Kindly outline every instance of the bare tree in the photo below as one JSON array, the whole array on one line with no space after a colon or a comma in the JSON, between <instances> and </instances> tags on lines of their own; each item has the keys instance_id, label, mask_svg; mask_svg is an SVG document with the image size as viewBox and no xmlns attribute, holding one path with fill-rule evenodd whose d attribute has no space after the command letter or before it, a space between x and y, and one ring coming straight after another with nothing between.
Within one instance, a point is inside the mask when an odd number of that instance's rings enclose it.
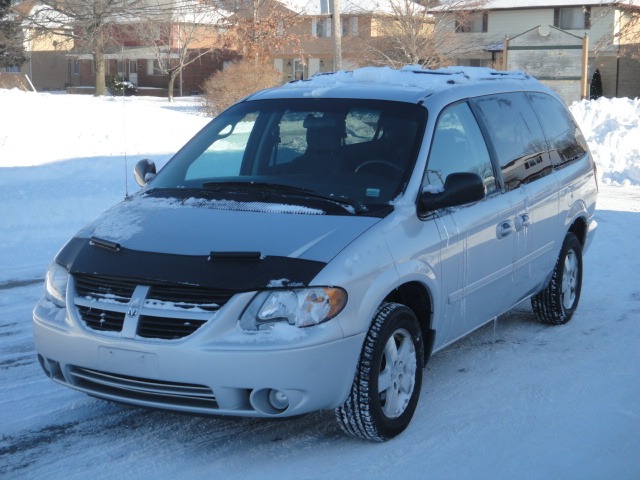
<instances>
[{"instance_id":1,"label":"bare tree","mask_svg":"<svg viewBox=\"0 0 640 480\"><path fill-rule=\"evenodd\" d=\"M33 31L45 35L54 31L56 35L67 36L73 40L75 50L92 54L95 67L95 96L101 96L106 94L105 73L105 49L122 46L124 38L120 25L138 21L153 7L156 11L169 6L161 0L153 2L146 0L40 0L37 7L33 9L23 20Z\"/></svg>"},{"instance_id":2,"label":"bare tree","mask_svg":"<svg viewBox=\"0 0 640 480\"><path fill-rule=\"evenodd\" d=\"M429 68L438 67L452 63L455 56L478 49L485 39L479 37L472 40L467 36L460 36L458 32L467 30L477 14L482 15L478 10L486 4L488 0L452 0L445 2L434 0L424 0L419 3L411 0L379 0L380 7L372 19L371 38L359 41L349 59L354 62L399 67L408 64L414 64Z\"/></svg>"},{"instance_id":3,"label":"bare tree","mask_svg":"<svg viewBox=\"0 0 640 480\"><path fill-rule=\"evenodd\" d=\"M175 81L185 67L203 58L204 56L222 54L231 47L228 36L222 33L227 26L226 21L229 14L225 11L207 2L199 0L179 0L173 2L172 8L162 8L158 11L150 11L142 21L133 23L131 36L135 37L142 45L150 49L156 59L156 66L158 70L168 76L168 100L173 102L173 96Z\"/></svg>"},{"instance_id":4,"label":"bare tree","mask_svg":"<svg viewBox=\"0 0 640 480\"><path fill-rule=\"evenodd\" d=\"M0 0L0 67L12 67L22 65L27 59L25 55L20 23L17 13L12 9L10 0Z\"/></svg>"},{"instance_id":5,"label":"bare tree","mask_svg":"<svg viewBox=\"0 0 640 480\"><path fill-rule=\"evenodd\" d=\"M640 6L621 6L619 18L619 28L617 29L616 38L620 46L619 55L626 56L640 60Z\"/></svg>"},{"instance_id":6,"label":"bare tree","mask_svg":"<svg viewBox=\"0 0 640 480\"><path fill-rule=\"evenodd\" d=\"M273 58L273 54L280 52L287 48L296 48L299 44L299 38L292 33L292 29L300 20L299 14L286 8L283 4L275 0L222 0L221 4L229 13L227 20L228 27L226 35L228 43L233 46L244 59L250 59L260 63L267 59Z\"/></svg>"},{"instance_id":7,"label":"bare tree","mask_svg":"<svg viewBox=\"0 0 640 480\"><path fill-rule=\"evenodd\" d=\"M272 61L273 55L287 48L296 49L299 45L299 38L292 33L300 20L300 15L286 8L279 2L272 0L225 0L221 3L229 13L226 19L225 43L238 53L241 59L221 72L216 73L205 82L205 99L208 112L214 114L254 91L274 86L282 82L282 74L274 68Z\"/></svg>"},{"instance_id":8,"label":"bare tree","mask_svg":"<svg viewBox=\"0 0 640 480\"><path fill-rule=\"evenodd\" d=\"M640 5L632 5L631 2L616 2L599 9L597 14L591 13L591 24L606 21L612 22L607 29L608 33L602 36L591 48L597 54L608 52L616 51L619 57L628 57L640 59Z\"/></svg>"}]
</instances>

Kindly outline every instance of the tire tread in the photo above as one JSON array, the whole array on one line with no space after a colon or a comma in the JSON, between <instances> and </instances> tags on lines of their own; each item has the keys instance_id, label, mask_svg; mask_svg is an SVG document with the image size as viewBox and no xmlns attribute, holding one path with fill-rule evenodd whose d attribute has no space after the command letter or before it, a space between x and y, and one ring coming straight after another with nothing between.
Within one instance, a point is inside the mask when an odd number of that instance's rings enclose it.
<instances>
[{"instance_id":1,"label":"tire tread","mask_svg":"<svg viewBox=\"0 0 640 480\"><path fill-rule=\"evenodd\" d=\"M579 299L579 292L571 309L566 309L562 303L561 288L564 261L569 250L573 249L578 258L580 281L581 285L582 267L582 263L580 243L575 235L570 232L566 236L557 261L555 265L549 285L531 298L531 303L533 311L541 322L552 325L560 325L568 322L571 318L577 306Z\"/></svg>"},{"instance_id":2,"label":"tire tread","mask_svg":"<svg viewBox=\"0 0 640 480\"><path fill-rule=\"evenodd\" d=\"M349 396L343 405L335 409L336 419L342 430L349 435L369 440L382 442L391 437L381 432L371 411L371 396L369 380L372 368L374 368L373 361L378 338L389 316L395 314L407 313L413 316L412 312L406 306L395 303L382 303L377 309L363 345L359 362ZM423 353L417 350L416 355ZM423 371L419 369L419 376Z\"/></svg>"}]
</instances>

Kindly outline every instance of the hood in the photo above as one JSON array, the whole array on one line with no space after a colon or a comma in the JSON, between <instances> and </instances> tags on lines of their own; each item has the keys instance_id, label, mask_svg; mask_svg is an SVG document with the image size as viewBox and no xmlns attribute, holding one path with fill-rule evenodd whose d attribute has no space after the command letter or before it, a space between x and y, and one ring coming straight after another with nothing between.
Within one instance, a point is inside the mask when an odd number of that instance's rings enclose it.
<instances>
[{"instance_id":1,"label":"hood","mask_svg":"<svg viewBox=\"0 0 640 480\"><path fill-rule=\"evenodd\" d=\"M294 205L203 200L160 199L141 196L120 203L102 215L64 247L56 259L73 273L146 280L150 283L176 283L239 291L272 286L307 285L331 259L366 230L378 222L380 218L349 215L325 215L323 211Z\"/></svg>"},{"instance_id":2,"label":"hood","mask_svg":"<svg viewBox=\"0 0 640 480\"><path fill-rule=\"evenodd\" d=\"M350 215L325 215L323 211L302 206L259 202L240 202L225 200L180 199L168 198L136 197L131 200L122 202L103 214L87 228L78 233L79 237L95 237L116 243L125 248L139 251L183 255L208 255L212 252L259 252L261 256L277 256L327 262L352 241L377 222L379 218Z\"/></svg>"}]
</instances>

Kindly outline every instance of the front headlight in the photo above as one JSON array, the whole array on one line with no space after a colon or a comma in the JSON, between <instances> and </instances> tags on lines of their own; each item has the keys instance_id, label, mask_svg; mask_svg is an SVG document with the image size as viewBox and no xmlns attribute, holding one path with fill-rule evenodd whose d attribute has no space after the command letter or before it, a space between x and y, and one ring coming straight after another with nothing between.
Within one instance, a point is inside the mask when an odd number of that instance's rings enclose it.
<instances>
[{"instance_id":1,"label":"front headlight","mask_svg":"<svg viewBox=\"0 0 640 480\"><path fill-rule=\"evenodd\" d=\"M60 307L66 307L66 291L69 274L67 270L56 262L51 264L51 265L47 273L45 283L45 289L47 297L54 303Z\"/></svg>"},{"instance_id":2,"label":"front headlight","mask_svg":"<svg viewBox=\"0 0 640 480\"><path fill-rule=\"evenodd\" d=\"M240 327L246 330L253 330L268 329L276 322L285 322L298 327L305 327L319 324L332 318L339 314L347 303L347 293L343 289L334 287L314 287L301 289L265 291L258 293L253 299L245 310L240 320Z\"/></svg>"}]
</instances>

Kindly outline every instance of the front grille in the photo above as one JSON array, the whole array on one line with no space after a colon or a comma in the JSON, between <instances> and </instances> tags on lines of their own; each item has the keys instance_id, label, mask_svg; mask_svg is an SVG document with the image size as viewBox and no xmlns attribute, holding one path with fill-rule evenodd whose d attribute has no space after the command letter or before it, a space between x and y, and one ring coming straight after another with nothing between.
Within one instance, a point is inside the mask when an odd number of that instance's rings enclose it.
<instances>
[{"instance_id":1,"label":"front grille","mask_svg":"<svg viewBox=\"0 0 640 480\"><path fill-rule=\"evenodd\" d=\"M111 331L118 332L122 330L125 317L124 313L117 312L81 306L78 306L78 310L82 319L89 328L101 331Z\"/></svg>"},{"instance_id":2,"label":"front grille","mask_svg":"<svg viewBox=\"0 0 640 480\"><path fill-rule=\"evenodd\" d=\"M73 385L88 392L114 399L125 399L142 402L152 402L159 406L192 407L216 410L218 406L214 393L209 387L202 385L171 382L121 375L73 366L70 366L67 371Z\"/></svg>"},{"instance_id":3,"label":"front grille","mask_svg":"<svg viewBox=\"0 0 640 480\"><path fill-rule=\"evenodd\" d=\"M204 320L198 320L161 317L143 315L139 320L137 334L142 337L146 338L169 339L179 339L187 336L193 333L202 325L207 322Z\"/></svg>"},{"instance_id":4,"label":"front grille","mask_svg":"<svg viewBox=\"0 0 640 480\"><path fill-rule=\"evenodd\" d=\"M141 339L153 339L174 340L181 339L191 334L214 317L214 313L227 303L232 296L233 292L183 285L157 284L149 285L148 280L134 280L83 274L74 274L74 280L76 295L74 301L81 319L87 327L94 331L109 332L122 332L125 320L138 323L126 331L133 332Z\"/></svg>"},{"instance_id":5,"label":"front grille","mask_svg":"<svg viewBox=\"0 0 640 480\"><path fill-rule=\"evenodd\" d=\"M123 303L128 303L136 287L136 283L131 281L107 277L102 277L76 274L74 277L77 295L86 298L98 300L108 300Z\"/></svg>"},{"instance_id":6,"label":"front grille","mask_svg":"<svg viewBox=\"0 0 640 480\"><path fill-rule=\"evenodd\" d=\"M192 287L165 285L153 285L148 295L147 300L151 302L170 303L179 308L186 309L190 309L197 308L206 311L216 311L222 307L231 297L232 293L224 291Z\"/></svg>"}]
</instances>

